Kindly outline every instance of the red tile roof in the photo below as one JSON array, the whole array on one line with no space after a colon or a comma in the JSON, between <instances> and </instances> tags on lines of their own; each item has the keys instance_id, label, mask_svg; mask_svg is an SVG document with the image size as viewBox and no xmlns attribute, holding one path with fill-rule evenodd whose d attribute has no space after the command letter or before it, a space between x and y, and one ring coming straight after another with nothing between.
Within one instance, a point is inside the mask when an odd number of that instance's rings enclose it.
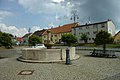
<instances>
[{"instance_id":1,"label":"red tile roof","mask_svg":"<svg viewBox=\"0 0 120 80\"><path fill-rule=\"evenodd\" d=\"M56 34L60 33L71 32L72 31L72 27L76 27L77 25L78 27L79 23L75 23L75 26L74 25L74 23L70 23L72 24L68 24L54 28L48 29L49 30L50 30L52 34ZM43 34L47 34L47 30L46 32Z\"/></svg>"},{"instance_id":2,"label":"red tile roof","mask_svg":"<svg viewBox=\"0 0 120 80\"><path fill-rule=\"evenodd\" d=\"M17 41L22 42L23 40L23 38L21 37L17 37L17 39L16 37Z\"/></svg>"}]
</instances>

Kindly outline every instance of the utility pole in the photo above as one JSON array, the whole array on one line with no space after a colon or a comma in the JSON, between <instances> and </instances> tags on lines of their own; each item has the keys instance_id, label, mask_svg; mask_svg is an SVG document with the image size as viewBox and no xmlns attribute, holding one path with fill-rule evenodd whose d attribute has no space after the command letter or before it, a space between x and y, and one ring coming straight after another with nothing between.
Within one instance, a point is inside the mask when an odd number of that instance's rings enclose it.
<instances>
[{"instance_id":1,"label":"utility pole","mask_svg":"<svg viewBox=\"0 0 120 80\"><path fill-rule=\"evenodd\" d=\"M31 29L30 27L28 30L28 33L30 33Z\"/></svg>"},{"instance_id":2,"label":"utility pole","mask_svg":"<svg viewBox=\"0 0 120 80\"><path fill-rule=\"evenodd\" d=\"M80 18L79 17L76 10L74 10L70 13L72 14L71 19L72 20L74 21L74 28L75 26L76 20Z\"/></svg>"}]
</instances>

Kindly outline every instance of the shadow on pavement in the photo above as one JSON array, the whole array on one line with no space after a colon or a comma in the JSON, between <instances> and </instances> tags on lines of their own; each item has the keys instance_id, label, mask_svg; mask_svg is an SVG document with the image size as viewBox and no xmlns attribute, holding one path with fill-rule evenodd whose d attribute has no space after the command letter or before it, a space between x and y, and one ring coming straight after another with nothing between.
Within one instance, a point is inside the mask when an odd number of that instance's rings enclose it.
<instances>
[{"instance_id":1,"label":"shadow on pavement","mask_svg":"<svg viewBox=\"0 0 120 80\"><path fill-rule=\"evenodd\" d=\"M89 57L100 58L106 58L113 59L118 57L108 57L98 56L86 55L82 55L85 57Z\"/></svg>"},{"instance_id":2,"label":"shadow on pavement","mask_svg":"<svg viewBox=\"0 0 120 80\"><path fill-rule=\"evenodd\" d=\"M0 57L0 59L3 59L7 57L5 57Z\"/></svg>"}]
</instances>

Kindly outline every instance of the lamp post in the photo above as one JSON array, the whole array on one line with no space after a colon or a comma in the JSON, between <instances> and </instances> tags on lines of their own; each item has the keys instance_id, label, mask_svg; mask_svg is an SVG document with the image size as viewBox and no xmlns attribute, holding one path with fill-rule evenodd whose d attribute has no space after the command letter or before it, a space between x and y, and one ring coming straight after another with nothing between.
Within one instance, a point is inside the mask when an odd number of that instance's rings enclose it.
<instances>
[{"instance_id":1,"label":"lamp post","mask_svg":"<svg viewBox=\"0 0 120 80\"><path fill-rule=\"evenodd\" d=\"M70 60L70 56L69 51L70 51L67 47L66 52L66 65L70 65L71 64Z\"/></svg>"},{"instance_id":2,"label":"lamp post","mask_svg":"<svg viewBox=\"0 0 120 80\"><path fill-rule=\"evenodd\" d=\"M72 13L71 20L75 21L74 22L74 28L75 26L76 20L79 19L78 15L76 10L75 10L70 13Z\"/></svg>"}]
</instances>

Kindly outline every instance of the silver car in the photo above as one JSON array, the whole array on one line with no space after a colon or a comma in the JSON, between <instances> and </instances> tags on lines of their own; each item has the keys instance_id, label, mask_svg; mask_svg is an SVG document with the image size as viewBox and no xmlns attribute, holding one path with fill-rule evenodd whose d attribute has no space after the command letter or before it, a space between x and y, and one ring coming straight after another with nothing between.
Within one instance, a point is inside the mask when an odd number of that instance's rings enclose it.
<instances>
[{"instance_id":1,"label":"silver car","mask_svg":"<svg viewBox=\"0 0 120 80\"><path fill-rule=\"evenodd\" d=\"M44 44L35 44L37 45L32 47L33 48L46 48Z\"/></svg>"}]
</instances>

